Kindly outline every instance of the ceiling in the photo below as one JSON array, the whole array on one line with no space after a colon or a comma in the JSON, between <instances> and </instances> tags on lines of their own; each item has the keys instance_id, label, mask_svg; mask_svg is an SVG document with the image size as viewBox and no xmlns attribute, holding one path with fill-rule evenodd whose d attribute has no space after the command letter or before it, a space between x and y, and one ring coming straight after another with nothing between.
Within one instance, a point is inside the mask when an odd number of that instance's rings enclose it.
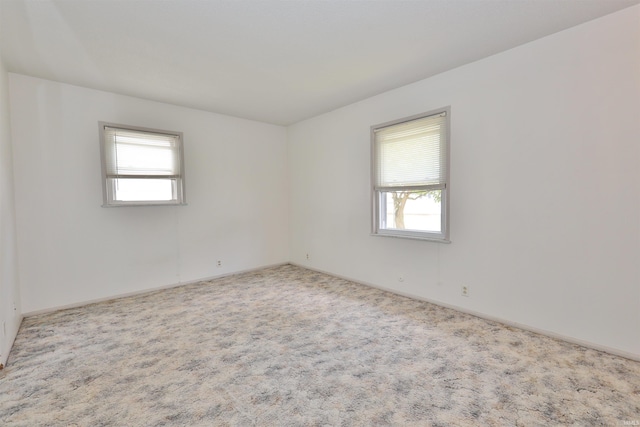
<instances>
[{"instance_id":1,"label":"ceiling","mask_svg":"<svg viewBox=\"0 0 640 427\"><path fill-rule=\"evenodd\" d=\"M0 50L9 71L71 84L185 106L274 124L287 125L434 75L636 4L639 0L381 0L374 1L314 0L0 0Z\"/></svg>"}]
</instances>

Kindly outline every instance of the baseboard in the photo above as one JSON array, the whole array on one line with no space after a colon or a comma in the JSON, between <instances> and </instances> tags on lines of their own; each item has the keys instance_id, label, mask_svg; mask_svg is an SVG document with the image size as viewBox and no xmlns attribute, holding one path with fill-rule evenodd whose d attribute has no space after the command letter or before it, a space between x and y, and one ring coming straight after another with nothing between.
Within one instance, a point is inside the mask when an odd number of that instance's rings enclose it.
<instances>
[{"instance_id":1,"label":"baseboard","mask_svg":"<svg viewBox=\"0 0 640 427\"><path fill-rule=\"evenodd\" d=\"M52 307L40 310L36 310L23 313L23 317L30 317L38 315L50 313L63 310L75 308L97 303L119 299L159 291L206 281L218 279L225 277L233 276L251 272L280 266L289 264L287 261L281 263L271 264L253 268L225 273L218 275L166 285L126 293L118 294L106 297L83 301L75 303Z\"/></svg>"},{"instance_id":2,"label":"baseboard","mask_svg":"<svg viewBox=\"0 0 640 427\"><path fill-rule=\"evenodd\" d=\"M154 292L159 290L168 289L200 282L212 280L290 264L300 268L318 272L377 289L451 309L471 315L476 317L539 334L595 350L604 352L640 362L640 355L564 335L501 318L439 301L403 292L382 286L355 279L293 262L283 262L244 270L236 271L208 277L127 293L60 306L24 313L22 318L73 308L81 307L86 305ZM0 360L2 364L6 366L6 360ZM9 358L7 353L2 359ZM15 340L16 330L13 339Z\"/></svg>"},{"instance_id":3,"label":"baseboard","mask_svg":"<svg viewBox=\"0 0 640 427\"><path fill-rule=\"evenodd\" d=\"M605 346L591 342L560 334L550 331L533 327L528 325L489 315L439 301L403 292L333 273L293 262L288 263L290 264L305 269L325 274L345 280L385 291L409 298L422 301L461 312L483 319L546 336L555 339L567 342L591 349L608 353L613 355L640 362L640 355Z\"/></svg>"}]
</instances>

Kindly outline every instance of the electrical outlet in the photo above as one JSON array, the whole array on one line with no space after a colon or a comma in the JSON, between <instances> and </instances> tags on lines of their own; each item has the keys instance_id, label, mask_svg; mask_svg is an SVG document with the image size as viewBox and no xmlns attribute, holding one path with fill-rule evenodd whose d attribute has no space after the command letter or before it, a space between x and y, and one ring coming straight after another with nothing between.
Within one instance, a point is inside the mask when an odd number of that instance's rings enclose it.
<instances>
[{"instance_id":1,"label":"electrical outlet","mask_svg":"<svg viewBox=\"0 0 640 427\"><path fill-rule=\"evenodd\" d=\"M2 329L3 337L6 337L6 321L3 321L2 324Z\"/></svg>"},{"instance_id":2,"label":"electrical outlet","mask_svg":"<svg viewBox=\"0 0 640 427\"><path fill-rule=\"evenodd\" d=\"M404 278L403 276L399 276L398 279L399 282L404 282Z\"/></svg>"},{"instance_id":3,"label":"electrical outlet","mask_svg":"<svg viewBox=\"0 0 640 427\"><path fill-rule=\"evenodd\" d=\"M468 297L469 295L469 290L468 286L464 285L463 285L461 289L461 292L462 296Z\"/></svg>"},{"instance_id":4,"label":"electrical outlet","mask_svg":"<svg viewBox=\"0 0 640 427\"><path fill-rule=\"evenodd\" d=\"M309 253L307 253L306 256L306 260L310 260L311 259Z\"/></svg>"},{"instance_id":5,"label":"electrical outlet","mask_svg":"<svg viewBox=\"0 0 640 427\"><path fill-rule=\"evenodd\" d=\"M221 267L222 266L222 262L223 261L219 260L217 262L217 267Z\"/></svg>"}]
</instances>

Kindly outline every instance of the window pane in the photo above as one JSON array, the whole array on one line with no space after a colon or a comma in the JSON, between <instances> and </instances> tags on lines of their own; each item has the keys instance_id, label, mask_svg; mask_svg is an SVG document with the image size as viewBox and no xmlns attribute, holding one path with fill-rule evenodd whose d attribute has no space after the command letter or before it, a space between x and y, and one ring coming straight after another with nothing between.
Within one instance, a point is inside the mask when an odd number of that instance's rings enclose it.
<instances>
[{"instance_id":1,"label":"window pane","mask_svg":"<svg viewBox=\"0 0 640 427\"><path fill-rule=\"evenodd\" d=\"M174 174L174 150L170 147L163 147L116 143L117 174L152 175L169 175Z\"/></svg>"},{"instance_id":2,"label":"window pane","mask_svg":"<svg viewBox=\"0 0 640 427\"><path fill-rule=\"evenodd\" d=\"M174 195L175 179L128 179L120 178L113 180L114 198L117 201L170 201L175 199Z\"/></svg>"},{"instance_id":3,"label":"window pane","mask_svg":"<svg viewBox=\"0 0 640 427\"><path fill-rule=\"evenodd\" d=\"M103 188L104 206L151 205L173 205L185 203L184 192L183 149L182 133L170 131L143 128L99 122L103 178L105 184Z\"/></svg>"},{"instance_id":4,"label":"window pane","mask_svg":"<svg viewBox=\"0 0 640 427\"><path fill-rule=\"evenodd\" d=\"M381 192L381 213L380 218L381 220L380 229L388 229L421 231L441 233L442 219L441 199L442 195L442 190L433 190L431 191L407 191L385 192Z\"/></svg>"}]
</instances>

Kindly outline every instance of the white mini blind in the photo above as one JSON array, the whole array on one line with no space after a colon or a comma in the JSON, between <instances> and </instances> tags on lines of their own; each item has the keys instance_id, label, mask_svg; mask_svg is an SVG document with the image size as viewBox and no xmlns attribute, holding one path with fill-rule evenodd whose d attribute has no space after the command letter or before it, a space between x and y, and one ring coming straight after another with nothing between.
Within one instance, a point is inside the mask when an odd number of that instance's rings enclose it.
<instances>
[{"instance_id":1,"label":"white mini blind","mask_svg":"<svg viewBox=\"0 0 640 427\"><path fill-rule=\"evenodd\" d=\"M181 174L180 147L179 135L163 134L110 127L106 126L104 132L106 177L119 179L126 178L179 178Z\"/></svg>"},{"instance_id":2,"label":"white mini blind","mask_svg":"<svg viewBox=\"0 0 640 427\"><path fill-rule=\"evenodd\" d=\"M375 190L382 190L405 189L409 188L422 189L432 189L445 188L447 173L447 142L446 111L437 114L384 127L374 129L375 159Z\"/></svg>"}]
</instances>

